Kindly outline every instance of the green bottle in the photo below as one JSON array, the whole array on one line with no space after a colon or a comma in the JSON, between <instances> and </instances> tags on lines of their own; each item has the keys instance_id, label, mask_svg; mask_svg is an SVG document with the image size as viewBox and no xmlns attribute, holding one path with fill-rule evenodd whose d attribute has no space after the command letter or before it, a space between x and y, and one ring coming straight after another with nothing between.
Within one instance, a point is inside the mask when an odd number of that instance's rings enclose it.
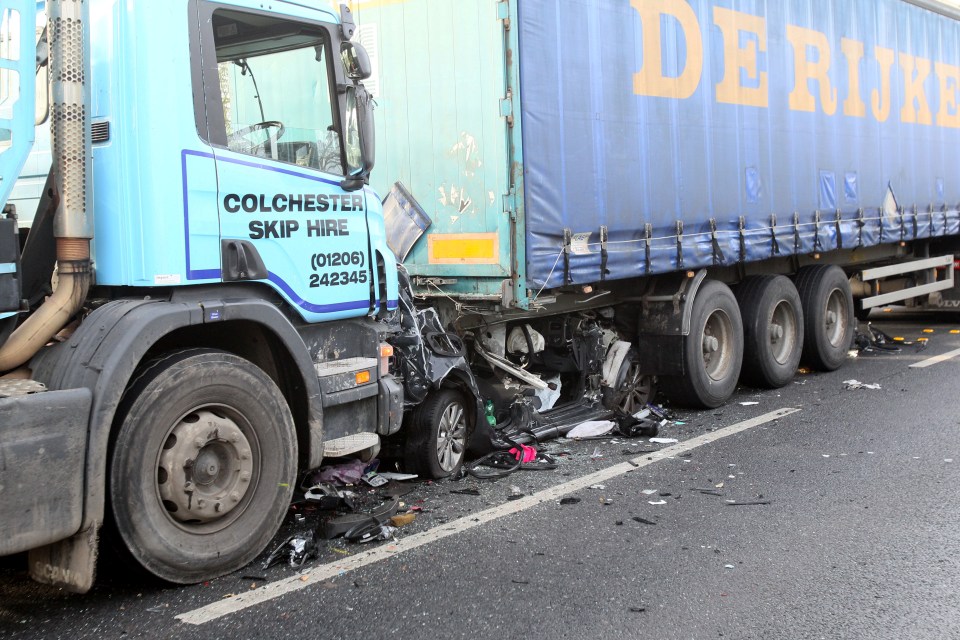
<instances>
[{"instance_id":1,"label":"green bottle","mask_svg":"<svg viewBox=\"0 0 960 640\"><path fill-rule=\"evenodd\" d=\"M491 427L495 427L497 423L494 411L494 405L491 399L487 399L484 404L486 420Z\"/></svg>"}]
</instances>

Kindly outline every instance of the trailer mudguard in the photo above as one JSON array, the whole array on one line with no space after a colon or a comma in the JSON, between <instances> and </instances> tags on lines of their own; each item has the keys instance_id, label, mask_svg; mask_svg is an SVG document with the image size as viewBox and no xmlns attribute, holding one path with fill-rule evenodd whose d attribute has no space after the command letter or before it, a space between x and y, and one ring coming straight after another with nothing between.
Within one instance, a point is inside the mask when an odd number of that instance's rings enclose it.
<instances>
[{"instance_id":1,"label":"trailer mudguard","mask_svg":"<svg viewBox=\"0 0 960 640\"><path fill-rule=\"evenodd\" d=\"M692 303L707 274L706 270L701 270L691 276L686 272L670 274L650 281L650 289L637 299L629 298L642 303L637 324L639 338L636 346L642 372L649 375L683 375L682 343L684 339L690 332Z\"/></svg>"},{"instance_id":2,"label":"trailer mudguard","mask_svg":"<svg viewBox=\"0 0 960 640\"><path fill-rule=\"evenodd\" d=\"M109 441L115 413L125 389L136 368L153 345L172 332L185 327L242 320L258 324L274 335L288 351L300 375L308 408L310 464L317 463L322 455L322 408L318 381L306 348L292 324L275 305L260 299L221 299L212 297L206 300L175 302L160 300L120 300L111 302L93 311L68 341L41 353L31 364L36 378L46 383L50 389L90 389L92 393L83 495L83 513L79 532L65 540L31 551L30 568L33 578L39 581L63 585L71 590L86 591L92 586L96 556L96 533L103 520ZM219 296L228 295L228 290L219 290Z\"/></svg>"},{"instance_id":3,"label":"trailer mudguard","mask_svg":"<svg viewBox=\"0 0 960 640\"><path fill-rule=\"evenodd\" d=\"M0 399L0 422L4 435L0 442L0 501L4 506L4 516L0 521L0 556L17 553L64 538L79 530L83 509L82 485L76 479L83 477L87 439L87 423L92 397L89 389L73 389Z\"/></svg>"}]
</instances>

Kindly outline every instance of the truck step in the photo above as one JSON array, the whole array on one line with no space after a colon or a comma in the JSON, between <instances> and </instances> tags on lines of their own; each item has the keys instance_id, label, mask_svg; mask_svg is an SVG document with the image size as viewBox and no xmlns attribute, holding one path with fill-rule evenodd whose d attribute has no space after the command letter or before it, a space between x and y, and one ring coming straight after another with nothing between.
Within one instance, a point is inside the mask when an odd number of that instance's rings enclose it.
<instances>
[{"instance_id":1,"label":"truck step","mask_svg":"<svg viewBox=\"0 0 960 640\"><path fill-rule=\"evenodd\" d=\"M340 457L359 452L378 445L380 441L379 435L375 433L359 433L325 441L323 455L325 457Z\"/></svg>"},{"instance_id":2,"label":"truck step","mask_svg":"<svg viewBox=\"0 0 960 640\"><path fill-rule=\"evenodd\" d=\"M0 398L23 396L31 394L43 392L47 390L46 386L42 383L33 380L25 379L0 379Z\"/></svg>"}]
</instances>

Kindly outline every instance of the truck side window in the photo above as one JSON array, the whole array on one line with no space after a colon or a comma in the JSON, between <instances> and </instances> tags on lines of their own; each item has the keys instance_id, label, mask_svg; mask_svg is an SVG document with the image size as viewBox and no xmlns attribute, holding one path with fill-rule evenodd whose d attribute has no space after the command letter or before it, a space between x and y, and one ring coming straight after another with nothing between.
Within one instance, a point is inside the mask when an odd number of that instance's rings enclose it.
<instances>
[{"instance_id":1,"label":"truck side window","mask_svg":"<svg viewBox=\"0 0 960 640\"><path fill-rule=\"evenodd\" d=\"M322 29L267 16L219 9L213 12L213 26L219 84L227 148L232 151L342 175L342 154L332 104L329 39Z\"/></svg>"}]
</instances>

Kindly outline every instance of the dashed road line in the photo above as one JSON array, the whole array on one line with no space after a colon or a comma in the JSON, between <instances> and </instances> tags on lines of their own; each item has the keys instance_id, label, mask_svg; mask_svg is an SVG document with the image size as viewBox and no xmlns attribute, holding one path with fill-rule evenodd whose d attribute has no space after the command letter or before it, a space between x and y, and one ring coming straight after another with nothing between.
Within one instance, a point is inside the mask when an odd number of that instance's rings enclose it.
<instances>
[{"instance_id":1,"label":"dashed road line","mask_svg":"<svg viewBox=\"0 0 960 640\"><path fill-rule=\"evenodd\" d=\"M960 348L952 351L909 365L909 368L925 368L944 361L949 360L959 355L960 355Z\"/></svg>"}]
</instances>

